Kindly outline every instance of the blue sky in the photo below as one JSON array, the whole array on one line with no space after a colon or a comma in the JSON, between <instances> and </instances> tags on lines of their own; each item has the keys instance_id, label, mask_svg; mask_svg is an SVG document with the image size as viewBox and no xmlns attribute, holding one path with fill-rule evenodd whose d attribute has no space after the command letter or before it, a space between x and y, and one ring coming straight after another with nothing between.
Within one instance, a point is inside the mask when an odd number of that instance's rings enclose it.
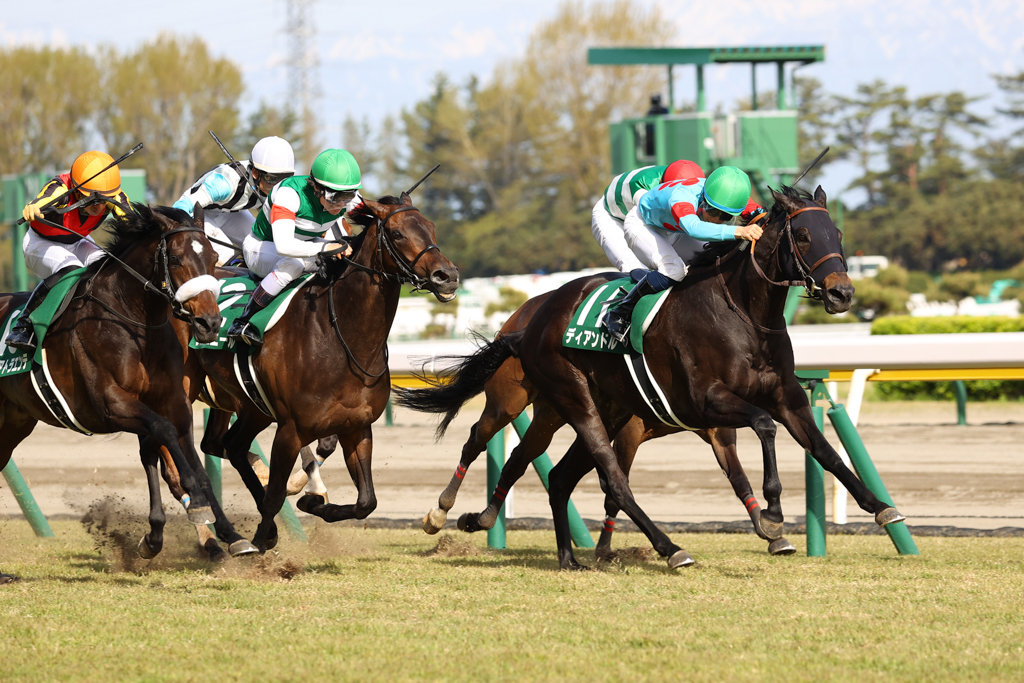
<instances>
[{"instance_id":1,"label":"blue sky","mask_svg":"<svg viewBox=\"0 0 1024 683\"><path fill-rule=\"evenodd\" d=\"M999 102L990 74L1024 70L1024 2L1008 0L721 0L707 2L641 0L642 5L657 5L678 27L675 46L825 44L827 61L803 68L802 73L820 78L831 93L851 94L858 83L880 78L907 86L912 95L958 90L987 97L978 109L987 112ZM533 26L553 15L557 4L554 0L487 1L483 0L350 2L338 0L319 0L314 7L321 96L319 110L325 142L340 144L340 123L348 113L376 124L388 113L396 113L428 94L433 75L442 70L458 83L475 74L485 80L499 61L522 54ZM247 84L246 110L262 100L280 101L286 96L286 0L204 1L109 0L90 3L48 0L45 12L32 3L7 3L0 19L0 44L135 46L162 31L201 35L219 55L228 56L242 66ZM725 66L708 68L706 86L710 107L721 101L728 109L738 97L749 96L749 66ZM677 68L676 98L693 99L694 79L691 68ZM830 185L847 183L849 171L838 167L825 176ZM775 75L765 66L758 79L762 89L772 89Z\"/></svg>"}]
</instances>

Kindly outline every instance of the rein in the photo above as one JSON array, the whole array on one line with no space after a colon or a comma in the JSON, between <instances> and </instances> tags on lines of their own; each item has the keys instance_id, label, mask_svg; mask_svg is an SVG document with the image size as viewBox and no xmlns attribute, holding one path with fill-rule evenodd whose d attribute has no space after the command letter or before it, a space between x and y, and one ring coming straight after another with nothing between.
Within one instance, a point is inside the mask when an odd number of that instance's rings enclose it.
<instances>
[{"instance_id":1,"label":"rein","mask_svg":"<svg viewBox=\"0 0 1024 683\"><path fill-rule=\"evenodd\" d=\"M845 257L840 253L829 253L817 260L813 266L808 266L796 245L792 232L792 218L802 213L810 211L820 211L828 213L826 208L815 206L801 208L788 214L782 232L788 240L790 250L794 257L803 280L788 280L774 281L765 274L755 257L756 240L751 241L750 259L758 276L770 285L781 287L803 286L812 298L822 291L813 278L813 272L822 264L831 258L839 258L845 265ZM723 257L717 257L715 265L718 279L722 287L728 307L734 312L747 324L767 334L783 334L787 328L768 328L753 321L733 300L721 270L721 264L740 251L741 243ZM768 256L776 255L783 236L781 236Z\"/></svg>"},{"instance_id":2,"label":"rein","mask_svg":"<svg viewBox=\"0 0 1024 683\"><path fill-rule=\"evenodd\" d=\"M413 291L421 291L428 280L414 273L414 268L422 256L428 252L440 248L435 244L427 245L409 264L397 251L386 234L386 225L389 219L399 213L418 210L414 205L396 209L382 219L377 218L377 233L376 260L383 266L383 251L387 252L400 271L400 274L393 274L357 263L348 257L340 257L346 264L358 270L382 277L386 280L394 280L401 284L408 283L414 286ZM335 285L338 281L337 273L331 273L328 285L328 301L330 322L350 361L361 373L370 378L377 379L388 371L389 352L386 340L383 348L384 368L380 373L370 373L357 361L343 337L337 317L333 292Z\"/></svg>"}]
</instances>

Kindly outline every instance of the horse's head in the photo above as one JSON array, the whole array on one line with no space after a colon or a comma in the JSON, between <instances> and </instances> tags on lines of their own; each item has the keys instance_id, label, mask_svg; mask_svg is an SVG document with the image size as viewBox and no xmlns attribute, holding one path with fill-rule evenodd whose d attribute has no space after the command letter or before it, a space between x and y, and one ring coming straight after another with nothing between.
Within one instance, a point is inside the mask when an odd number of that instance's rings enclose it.
<instances>
[{"instance_id":1,"label":"horse's head","mask_svg":"<svg viewBox=\"0 0 1024 683\"><path fill-rule=\"evenodd\" d=\"M403 281L411 282L419 289L426 289L434 294L439 301L446 302L455 298L459 282L458 269L440 250L436 243L435 225L425 218L413 204L408 194L403 193L400 198L384 197L377 201L366 200L350 214L351 221L367 226L367 237L375 240L381 269ZM375 246L364 242L361 251Z\"/></svg>"},{"instance_id":2,"label":"horse's head","mask_svg":"<svg viewBox=\"0 0 1024 683\"><path fill-rule=\"evenodd\" d=\"M201 343L215 342L222 320L216 298L221 283L212 275L216 261L216 253L205 235L203 210L197 203L194 218L178 208L157 207L149 213L160 229L160 239L154 255L155 275L160 281L160 287L171 302L174 316L189 323L196 340Z\"/></svg>"},{"instance_id":3,"label":"horse's head","mask_svg":"<svg viewBox=\"0 0 1024 683\"><path fill-rule=\"evenodd\" d=\"M845 257L841 243L842 235L832 220L826 208L828 197L819 185L812 196L794 188L784 187L782 192L771 191L775 202L769 217L764 238L769 254L775 253L781 278L802 282L811 296L822 301L827 312L833 314L848 311L852 303L854 288L847 273Z\"/></svg>"}]
</instances>

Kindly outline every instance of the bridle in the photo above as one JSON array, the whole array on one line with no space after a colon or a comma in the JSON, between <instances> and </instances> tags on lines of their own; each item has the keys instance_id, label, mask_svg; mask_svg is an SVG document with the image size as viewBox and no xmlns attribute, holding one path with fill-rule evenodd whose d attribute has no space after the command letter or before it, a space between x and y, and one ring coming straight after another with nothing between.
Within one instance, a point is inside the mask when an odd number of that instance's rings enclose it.
<instances>
[{"instance_id":1,"label":"bridle","mask_svg":"<svg viewBox=\"0 0 1024 683\"><path fill-rule=\"evenodd\" d=\"M340 257L344 262L355 269L374 274L386 280L393 280L401 284L413 284L413 291L422 291L429 280L415 273L414 269L419 260L431 250L439 250L438 245L432 243L419 252L411 262L407 262L398 251L387 233L386 226L389 219L397 214L408 211L419 211L414 205L393 210L382 219L376 218L377 238L375 261L383 267L383 253L387 252L400 272L395 274L360 264L347 257ZM328 293L328 304L330 321L345 351L347 358L355 365L357 369L369 378L376 379L382 376L388 369L389 352L386 340L383 349L384 367L380 373L370 373L357 361L343 337L338 321L333 293L333 289L338 280L336 271L329 276Z\"/></svg>"},{"instance_id":2,"label":"bridle","mask_svg":"<svg viewBox=\"0 0 1024 683\"><path fill-rule=\"evenodd\" d=\"M756 271L761 278L770 284L783 287L798 286L803 286L810 297L820 299L824 290L815 282L813 275L816 270L827 261L833 258L838 258L845 266L846 262L841 245L839 252L829 253L821 257L812 265L808 265L796 244L792 227L792 219L801 213L815 211L828 213L827 209L819 206L808 206L787 214L786 221L779 238L769 255L775 255L778 265L778 248L784 237L787 241L801 278L800 280L784 280L776 282L767 277L755 258L756 241L752 241L750 252L751 260Z\"/></svg>"},{"instance_id":3,"label":"bridle","mask_svg":"<svg viewBox=\"0 0 1024 683\"><path fill-rule=\"evenodd\" d=\"M784 287L803 286L809 297L821 299L824 291L814 280L813 273L824 263L833 258L839 258L845 266L845 258L840 245L840 251L827 254L819 258L812 266L808 265L796 245L791 222L794 217L804 212L817 211L828 213L827 209L817 206L811 206L802 208L787 214L785 224L768 258L775 257L777 267L781 270L779 262L779 246L785 237L802 279L774 281L766 275L755 257L756 240L751 242L750 253L750 260L757 274L766 282L774 286ZM786 332L786 328L768 328L753 321L735 302L732 297L721 271L721 263L728 260L742 248L742 242L728 254L716 259L717 276L723 290L728 307L748 324L764 333L779 334ZM768 212L762 212L749 222L755 222L766 216Z\"/></svg>"}]
</instances>

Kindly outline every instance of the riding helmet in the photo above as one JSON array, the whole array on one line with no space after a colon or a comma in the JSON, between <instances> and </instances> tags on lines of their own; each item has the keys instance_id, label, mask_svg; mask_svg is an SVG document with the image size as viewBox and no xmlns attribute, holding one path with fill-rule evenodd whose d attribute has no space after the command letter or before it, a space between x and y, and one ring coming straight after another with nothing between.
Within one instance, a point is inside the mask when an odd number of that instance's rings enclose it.
<instances>
[{"instance_id":1,"label":"riding helmet","mask_svg":"<svg viewBox=\"0 0 1024 683\"><path fill-rule=\"evenodd\" d=\"M84 194L97 193L104 196L112 197L117 195L121 188L121 179L119 169L116 165L110 166L115 161L110 155L99 151L89 151L78 156L72 165L71 178L73 183L80 186L78 190ZM107 166L111 167L103 170Z\"/></svg>"},{"instance_id":2,"label":"riding helmet","mask_svg":"<svg viewBox=\"0 0 1024 683\"><path fill-rule=\"evenodd\" d=\"M361 174L358 164L351 153L342 149L329 149L320 153L314 161L311 170L311 174L315 181L328 189L338 191L361 189Z\"/></svg>"},{"instance_id":3,"label":"riding helmet","mask_svg":"<svg viewBox=\"0 0 1024 683\"><path fill-rule=\"evenodd\" d=\"M750 198L751 192L751 184L748 175L739 168L731 166L722 166L715 170L707 178L704 185L703 198L707 204L719 210L734 216L741 214Z\"/></svg>"}]
</instances>

